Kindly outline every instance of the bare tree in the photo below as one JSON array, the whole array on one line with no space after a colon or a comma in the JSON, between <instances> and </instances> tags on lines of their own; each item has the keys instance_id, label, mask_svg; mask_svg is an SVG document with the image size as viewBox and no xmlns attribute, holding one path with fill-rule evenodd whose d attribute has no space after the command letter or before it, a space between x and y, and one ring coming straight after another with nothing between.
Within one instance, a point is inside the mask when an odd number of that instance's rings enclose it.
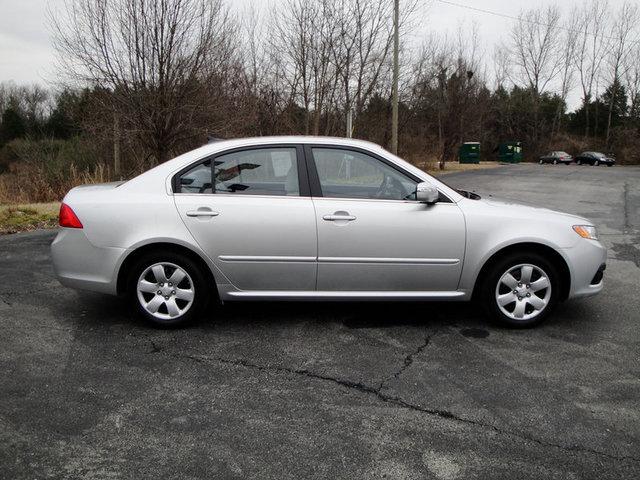
<instances>
[{"instance_id":1,"label":"bare tree","mask_svg":"<svg viewBox=\"0 0 640 480\"><path fill-rule=\"evenodd\" d=\"M632 51L631 47L640 40L637 30L640 10L636 4L626 1L619 10L613 22L613 34L612 47L608 59L611 77L612 92L608 107L608 115L605 140L608 147L610 145L612 120L614 107L622 80L626 68L631 68L627 60ZM636 56L633 63L640 61Z\"/></svg>"},{"instance_id":2,"label":"bare tree","mask_svg":"<svg viewBox=\"0 0 640 480\"><path fill-rule=\"evenodd\" d=\"M559 74L559 95L562 102L558 105L552 128L552 134L556 134L560 132L563 114L565 109L568 96L574 85L575 77L575 68L574 61L577 45L577 41L576 34L579 18L574 9L569 18L562 26L558 48Z\"/></svg>"},{"instance_id":3,"label":"bare tree","mask_svg":"<svg viewBox=\"0 0 640 480\"><path fill-rule=\"evenodd\" d=\"M538 140L539 123L540 97L547 89L560 72L562 56L558 54L560 38L559 29L561 17L560 12L557 6L548 6L548 7L529 10L520 15L518 21L511 30L511 57L515 66L515 71L513 77L515 83L524 84L530 91L533 98L534 114L534 122L533 135L534 139Z\"/></svg>"},{"instance_id":4,"label":"bare tree","mask_svg":"<svg viewBox=\"0 0 640 480\"><path fill-rule=\"evenodd\" d=\"M575 60L576 65L579 75L585 114L585 137L589 136L591 127L590 106L591 101L598 93L596 86L600 76L602 65L609 51L610 45L608 12L609 8L608 0L589 0L577 14L579 19Z\"/></svg>"},{"instance_id":5,"label":"bare tree","mask_svg":"<svg viewBox=\"0 0 640 480\"><path fill-rule=\"evenodd\" d=\"M164 162L180 143L194 137L194 119L213 101L208 89L218 78L231 57L234 29L221 0L67 0L62 16L51 19L55 45L63 72L79 83L102 89L109 108L118 113L123 129L133 133L138 142L152 153L156 162Z\"/></svg>"},{"instance_id":6,"label":"bare tree","mask_svg":"<svg viewBox=\"0 0 640 480\"><path fill-rule=\"evenodd\" d=\"M633 44L630 55L626 58L624 70L624 81L630 101L630 108L631 116L636 120L640 119L640 63L638 60L640 57L640 41Z\"/></svg>"},{"instance_id":7,"label":"bare tree","mask_svg":"<svg viewBox=\"0 0 640 480\"><path fill-rule=\"evenodd\" d=\"M444 169L447 161L454 159L456 146L462 142L466 136L479 134L479 126L482 122L483 111L475 108L473 104L483 83L482 56L479 47L479 37L475 26L470 31L461 25L456 39L452 41L449 37L430 36L424 44L414 66L413 108L427 112L427 117L423 121L433 118L434 127L437 132L438 148L437 156L440 169ZM465 115L469 110L473 111L473 115Z\"/></svg>"},{"instance_id":8,"label":"bare tree","mask_svg":"<svg viewBox=\"0 0 640 480\"><path fill-rule=\"evenodd\" d=\"M355 110L356 117L361 113L367 101L375 90L384 68L388 66L387 60L392 44L392 2L377 0L373 1L361 0L334 0L334 8L339 26L339 30L333 50L333 56L342 90L341 95L345 111Z\"/></svg>"},{"instance_id":9,"label":"bare tree","mask_svg":"<svg viewBox=\"0 0 640 480\"><path fill-rule=\"evenodd\" d=\"M272 20L275 34L273 49L280 55L285 57L290 87L295 97L301 101L305 112L304 134L319 134L321 117L327 106L331 92L337 81L333 60L333 52L338 26L331 18L331 5L329 0L288 0L277 9Z\"/></svg>"}]
</instances>

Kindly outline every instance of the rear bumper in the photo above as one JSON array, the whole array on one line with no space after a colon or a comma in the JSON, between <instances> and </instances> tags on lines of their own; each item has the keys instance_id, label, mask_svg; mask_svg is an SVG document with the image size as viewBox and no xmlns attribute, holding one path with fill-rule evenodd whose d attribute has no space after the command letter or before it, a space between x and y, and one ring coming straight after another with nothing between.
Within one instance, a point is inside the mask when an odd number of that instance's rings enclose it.
<instances>
[{"instance_id":1,"label":"rear bumper","mask_svg":"<svg viewBox=\"0 0 640 480\"><path fill-rule=\"evenodd\" d=\"M117 291L117 268L127 249L108 247L97 247L90 242L82 229L61 228L51 246L51 252L55 274L61 284L68 287L115 295Z\"/></svg>"},{"instance_id":2,"label":"rear bumper","mask_svg":"<svg viewBox=\"0 0 640 480\"><path fill-rule=\"evenodd\" d=\"M580 298L594 295L602 291L604 285L603 276L597 274L600 270L604 271L603 265L606 266L607 253L606 249L599 241L589 240L580 240L574 247L568 249L564 249L564 253L569 260L569 267L571 275L571 286L568 298Z\"/></svg>"}]
</instances>

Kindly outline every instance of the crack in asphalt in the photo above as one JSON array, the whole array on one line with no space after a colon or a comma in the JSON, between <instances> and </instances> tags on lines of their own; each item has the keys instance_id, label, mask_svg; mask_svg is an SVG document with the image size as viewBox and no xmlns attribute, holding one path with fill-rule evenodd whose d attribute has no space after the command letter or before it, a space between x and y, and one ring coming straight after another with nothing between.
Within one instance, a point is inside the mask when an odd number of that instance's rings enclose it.
<instances>
[{"instance_id":1,"label":"crack in asphalt","mask_svg":"<svg viewBox=\"0 0 640 480\"><path fill-rule=\"evenodd\" d=\"M439 332L435 331L429 335L425 336L423 343L418 346L415 350L406 355L401 366L394 374L387 378L381 381L377 391L379 391L385 388L386 384L393 379L398 379L404 372L408 368L413 364L414 358L424 351L430 343L431 339Z\"/></svg>"},{"instance_id":2,"label":"crack in asphalt","mask_svg":"<svg viewBox=\"0 0 640 480\"><path fill-rule=\"evenodd\" d=\"M218 363L257 370L263 372L285 373L330 382L343 387L363 393L376 396L380 401L413 411L468 425L493 431L497 434L514 437L525 442L531 442L543 447L557 448L563 451L584 454L591 454L618 461L627 461L640 462L640 458L629 456L619 456L578 445L565 445L544 441L519 432L508 431L491 424L463 417L447 410L429 408L408 402L401 398L383 393L380 389L363 383L322 374L305 369L293 368L274 365L259 365L243 359L231 359L220 357L212 357L184 354L170 353L176 359L186 359L204 364L216 362Z\"/></svg>"},{"instance_id":3,"label":"crack in asphalt","mask_svg":"<svg viewBox=\"0 0 640 480\"><path fill-rule=\"evenodd\" d=\"M4 297L0 296L0 301L8 306L12 307L12 303L5 299Z\"/></svg>"}]
</instances>

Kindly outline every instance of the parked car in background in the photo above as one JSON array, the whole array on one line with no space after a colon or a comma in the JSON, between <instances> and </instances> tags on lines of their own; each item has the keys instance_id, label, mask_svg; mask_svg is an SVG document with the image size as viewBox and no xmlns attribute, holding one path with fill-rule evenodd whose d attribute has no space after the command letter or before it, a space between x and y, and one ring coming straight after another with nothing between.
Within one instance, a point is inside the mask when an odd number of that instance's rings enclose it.
<instances>
[{"instance_id":1,"label":"parked car in background","mask_svg":"<svg viewBox=\"0 0 640 480\"><path fill-rule=\"evenodd\" d=\"M550 163L555 164L562 163L567 165L573 162L573 157L566 152L562 151L553 151L545 155L541 156L539 160L540 164Z\"/></svg>"},{"instance_id":2,"label":"parked car in background","mask_svg":"<svg viewBox=\"0 0 640 480\"><path fill-rule=\"evenodd\" d=\"M507 326L530 327L542 321L560 300L594 295L602 290L606 255L592 222L581 217L489 198L451 187L370 142L324 137L266 137L219 141L184 154L126 182L76 187L65 196L60 213L61 229L51 247L55 272L64 286L126 296L141 315L157 325L178 325L202 313L210 297L225 302L236 300L355 300L418 300L461 301L477 299L489 317Z\"/></svg>"},{"instance_id":3,"label":"parked car in background","mask_svg":"<svg viewBox=\"0 0 640 480\"><path fill-rule=\"evenodd\" d=\"M578 165L586 164L594 166L598 166L602 164L606 165L610 167L615 164L615 159L598 152L584 152L574 158Z\"/></svg>"}]
</instances>

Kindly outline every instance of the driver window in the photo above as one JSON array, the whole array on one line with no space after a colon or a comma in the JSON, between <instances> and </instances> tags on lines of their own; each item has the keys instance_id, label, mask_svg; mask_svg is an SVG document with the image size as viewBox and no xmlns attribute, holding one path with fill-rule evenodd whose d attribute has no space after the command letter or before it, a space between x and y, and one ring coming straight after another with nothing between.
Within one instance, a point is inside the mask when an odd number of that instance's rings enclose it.
<instances>
[{"instance_id":1,"label":"driver window","mask_svg":"<svg viewBox=\"0 0 640 480\"><path fill-rule=\"evenodd\" d=\"M332 148L312 148L314 162L317 170L322 191L323 197L340 198L354 198L396 200L415 200L416 182L407 177L397 170L387 165L374 157L355 151Z\"/></svg>"}]
</instances>

